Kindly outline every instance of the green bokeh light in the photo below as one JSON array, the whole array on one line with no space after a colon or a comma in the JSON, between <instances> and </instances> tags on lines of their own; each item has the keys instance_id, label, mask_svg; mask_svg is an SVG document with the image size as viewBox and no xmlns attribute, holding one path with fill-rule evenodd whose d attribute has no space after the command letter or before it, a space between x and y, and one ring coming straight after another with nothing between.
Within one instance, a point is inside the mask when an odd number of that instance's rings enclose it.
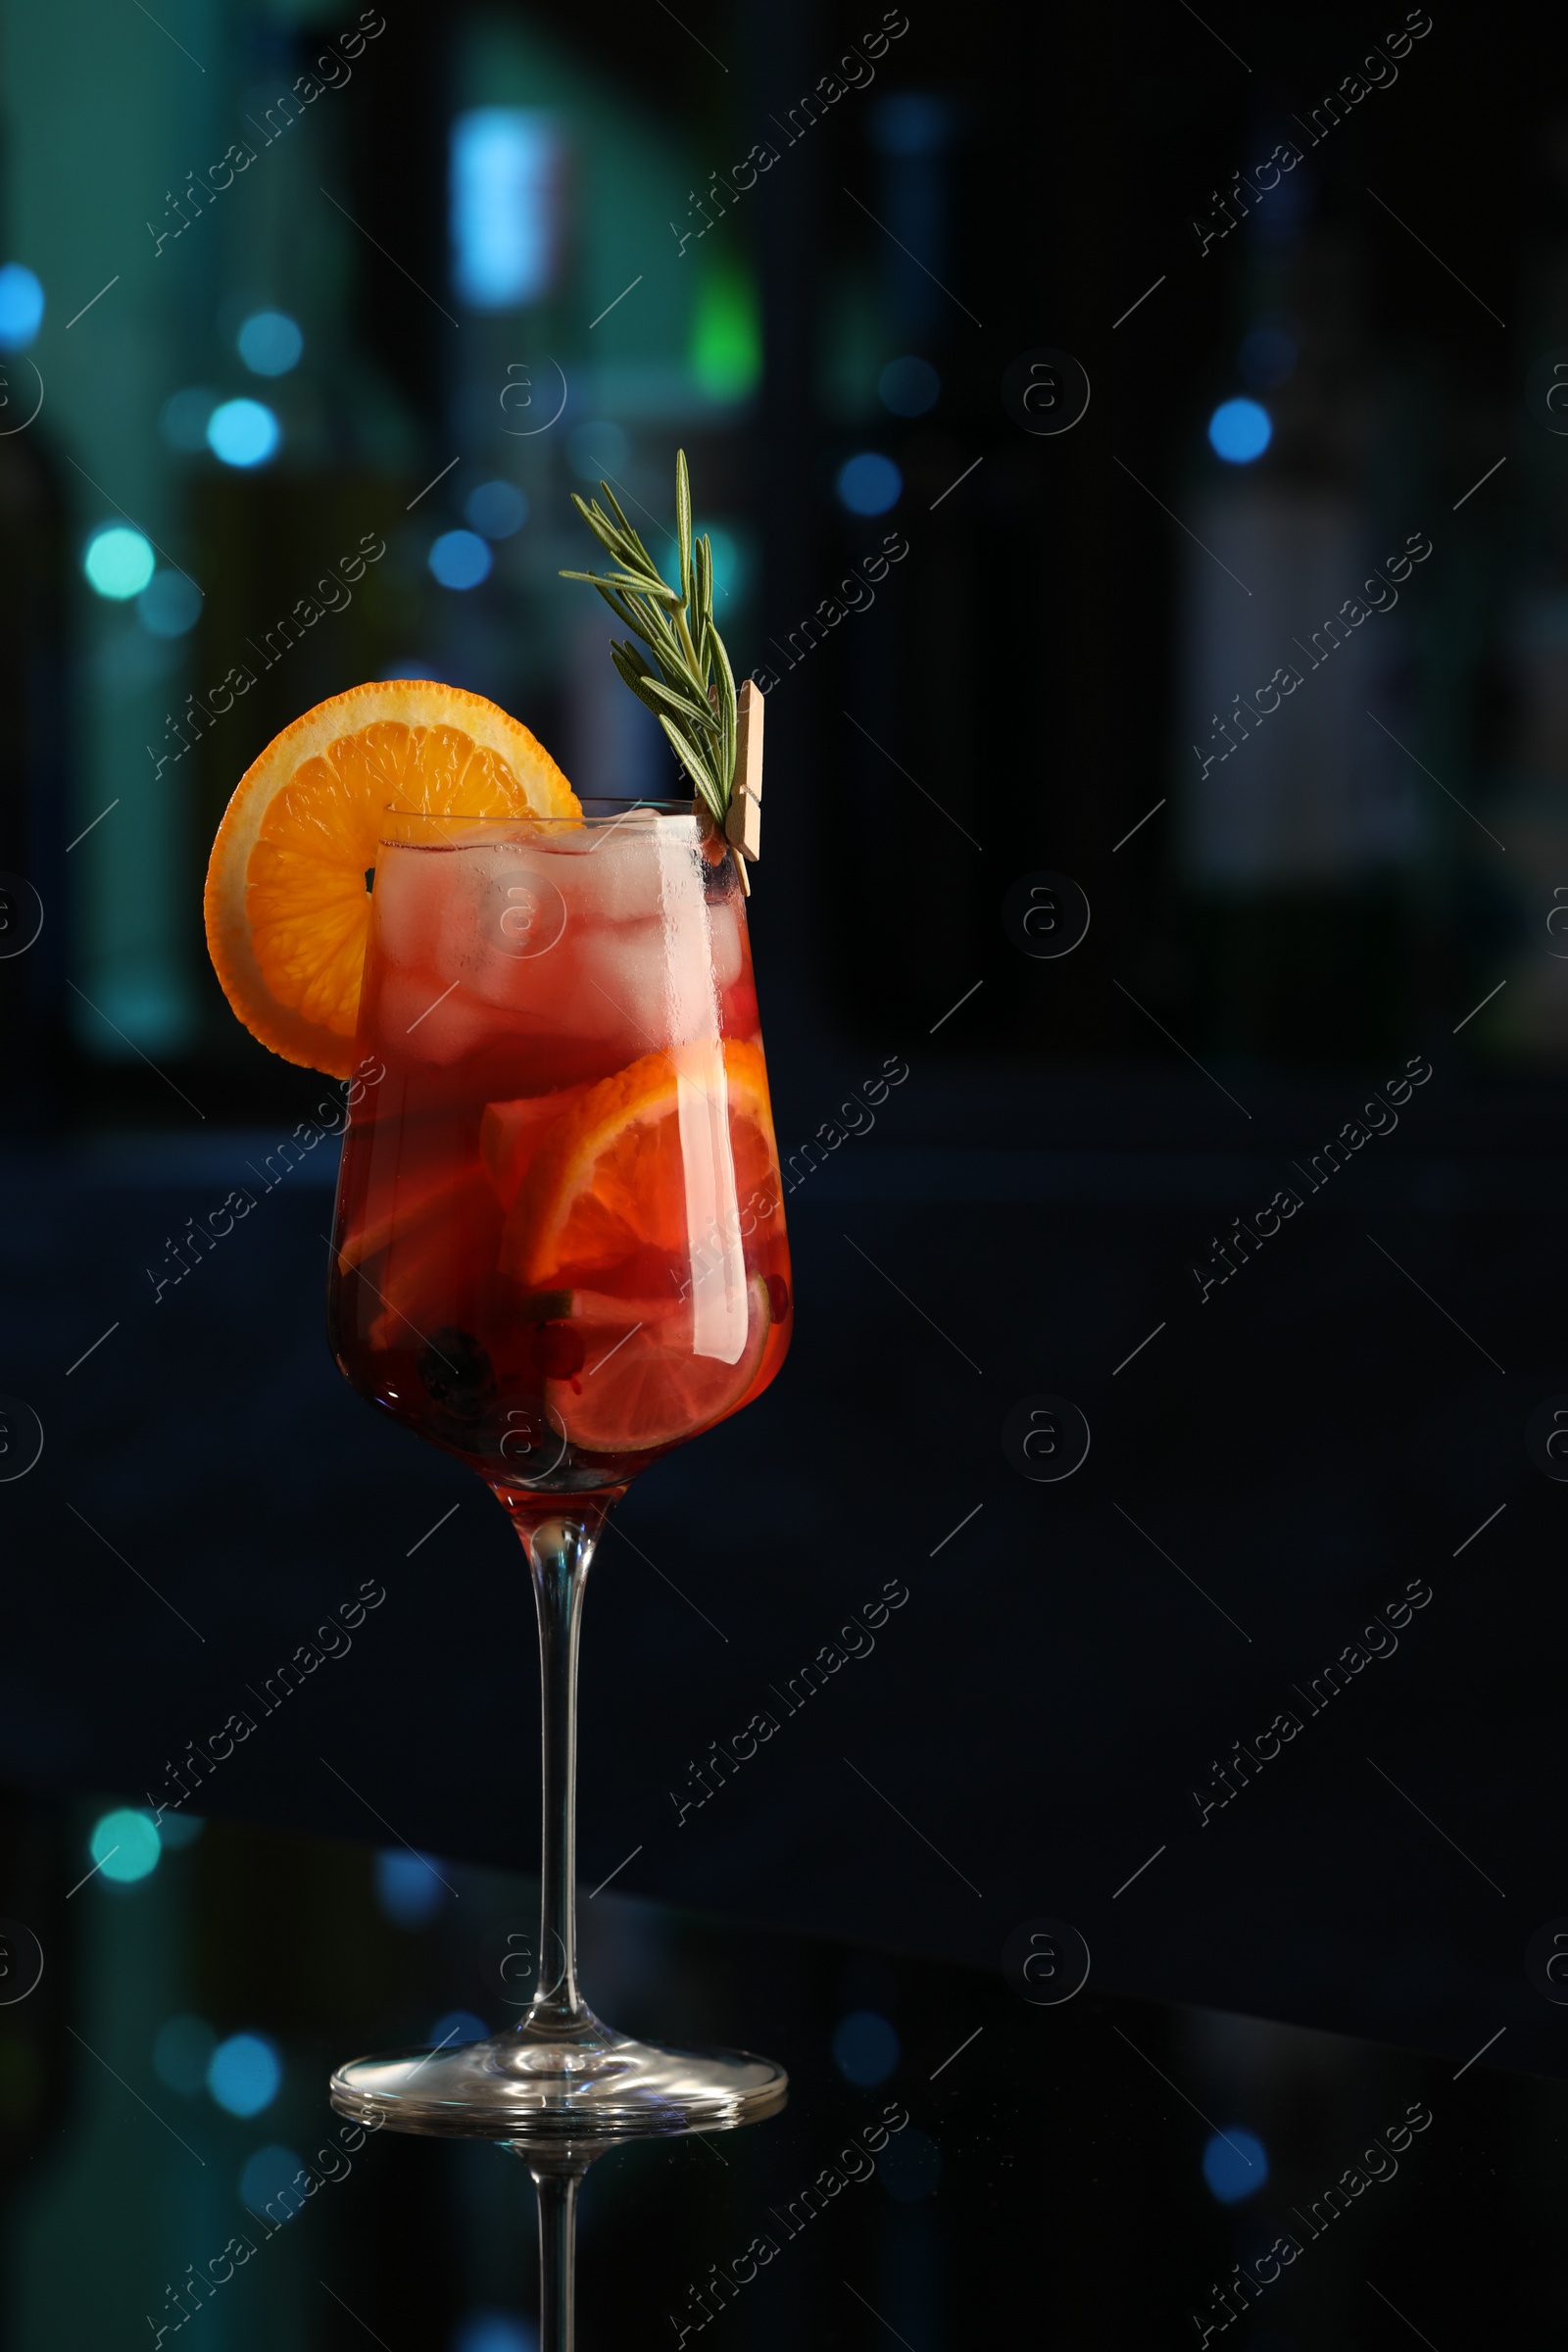
<instances>
[{"instance_id":1,"label":"green bokeh light","mask_svg":"<svg viewBox=\"0 0 1568 2352\"><path fill-rule=\"evenodd\" d=\"M87 545L82 564L89 584L99 595L114 601L125 601L139 594L153 577L156 562L153 548L141 531L118 524L97 531Z\"/></svg>"},{"instance_id":2,"label":"green bokeh light","mask_svg":"<svg viewBox=\"0 0 1568 2352\"><path fill-rule=\"evenodd\" d=\"M122 1883L130 1883L148 1876L157 1866L162 1849L157 1828L145 1813L126 1809L118 1809L103 1816L93 1828L88 1848L103 1877Z\"/></svg>"},{"instance_id":3,"label":"green bokeh light","mask_svg":"<svg viewBox=\"0 0 1568 2352\"><path fill-rule=\"evenodd\" d=\"M761 375L761 342L758 298L751 276L737 266L713 263L705 272L699 286L693 324L691 366L702 392L718 401L741 401L755 390Z\"/></svg>"}]
</instances>

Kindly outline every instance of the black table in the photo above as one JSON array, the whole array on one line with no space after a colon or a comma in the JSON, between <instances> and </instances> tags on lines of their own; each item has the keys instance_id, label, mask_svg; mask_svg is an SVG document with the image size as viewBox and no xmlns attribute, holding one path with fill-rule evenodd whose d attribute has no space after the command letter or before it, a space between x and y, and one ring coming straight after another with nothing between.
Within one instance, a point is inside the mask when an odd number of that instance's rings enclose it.
<instances>
[{"instance_id":1,"label":"black table","mask_svg":"<svg viewBox=\"0 0 1568 2352\"><path fill-rule=\"evenodd\" d=\"M595 2163L580 2191L579 2346L905 2347L1174 2345L1459 2347L1560 2340L1565 2299L1557 2254L1568 2169L1568 2085L1203 2008L1125 1997L1078 1978L1072 1938L1026 1921L1008 1974L704 1920L610 1888L583 1902L583 1974L594 2005L628 2032L755 2047L786 2063L792 2091L782 2114L745 2131L621 2147ZM122 1854L95 1870L90 1838L117 1799L60 1804L12 1796L0 1803L0 1913L37 1936L45 1965L33 1989L0 2007L0 2301L8 2352L65 2352L166 2341L228 2352L380 2344L386 2352L533 2352L539 2280L533 2187L515 2154L490 2146L354 2132L327 2105L328 2068L346 2055L501 2026L526 1992L536 1889L520 1877L212 1821L133 1882L115 1882L145 1833L121 1821ZM257 2113L224 2112L203 2078L216 2036L231 2107L267 2091L270 2060L239 2034L270 2045L281 2080ZM32 1978L33 1945L13 1931L0 1998Z\"/></svg>"}]
</instances>

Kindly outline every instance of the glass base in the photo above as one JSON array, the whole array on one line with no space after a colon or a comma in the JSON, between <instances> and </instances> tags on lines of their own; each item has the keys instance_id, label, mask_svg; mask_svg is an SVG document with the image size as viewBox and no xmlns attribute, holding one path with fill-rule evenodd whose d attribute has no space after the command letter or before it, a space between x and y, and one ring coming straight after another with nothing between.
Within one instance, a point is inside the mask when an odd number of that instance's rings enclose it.
<instances>
[{"instance_id":1,"label":"glass base","mask_svg":"<svg viewBox=\"0 0 1568 2352\"><path fill-rule=\"evenodd\" d=\"M589 2014L575 2027L548 2031L529 2025L487 2039L438 2051L410 2051L350 2061L332 2074L331 2104L342 2115L411 2132L520 2142L606 2141L727 2127L760 2120L784 2103L786 2071L770 2060L735 2051L701 2053L640 2042L618 2034Z\"/></svg>"}]
</instances>

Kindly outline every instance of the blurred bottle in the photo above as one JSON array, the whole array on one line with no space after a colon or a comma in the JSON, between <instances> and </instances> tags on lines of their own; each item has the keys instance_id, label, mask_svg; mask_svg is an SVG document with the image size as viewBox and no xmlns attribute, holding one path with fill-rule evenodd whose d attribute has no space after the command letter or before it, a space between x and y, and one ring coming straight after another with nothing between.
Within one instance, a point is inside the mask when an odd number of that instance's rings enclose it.
<instances>
[{"instance_id":1,"label":"blurred bottle","mask_svg":"<svg viewBox=\"0 0 1568 2352\"><path fill-rule=\"evenodd\" d=\"M1411 737L1411 662L1406 601L1422 594L1426 538L1412 501L1391 500L1382 456L1398 402L1366 314L1362 259L1348 232L1317 218L1312 165L1306 156L1285 169L1293 142L1254 132L1249 150L1280 159L1215 211L1215 235L1235 238L1233 347L1216 368L1204 448L1176 502L1195 536L1183 549L1176 808L1194 978L1206 1043L1239 1054L1301 1061L1354 1058L1393 1048L1406 992L1408 878L1419 841Z\"/></svg>"},{"instance_id":2,"label":"blurred bottle","mask_svg":"<svg viewBox=\"0 0 1568 2352\"><path fill-rule=\"evenodd\" d=\"M213 303L200 382L178 387L164 404L160 431L186 476L201 608L188 639L188 666L153 750L179 757L192 770L193 865L199 874L223 806L246 765L274 734L315 702L386 669L401 650L397 535L428 452L414 413L363 330L385 266L347 217L368 218L348 150L356 99L311 72L318 49L293 31L250 25L235 61L240 152L251 156L234 193L218 192L193 227ZM321 85L305 121L282 98L308 74ZM218 1050L243 1053L226 1018L208 1033Z\"/></svg>"},{"instance_id":3,"label":"blurred bottle","mask_svg":"<svg viewBox=\"0 0 1568 2352\"><path fill-rule=\"evenodd\" d=\"M43 388L26 351L35 328L0 283L0 541L7 553L0 570L0 706L7 715L0 737L0 1131L35 1132L56 1115L61 1073L66 924L64 813L69 806L71 694L67 675L66 602L70 561L65 501L41 411L28 422Z\"/></svg>"}]
</instances>

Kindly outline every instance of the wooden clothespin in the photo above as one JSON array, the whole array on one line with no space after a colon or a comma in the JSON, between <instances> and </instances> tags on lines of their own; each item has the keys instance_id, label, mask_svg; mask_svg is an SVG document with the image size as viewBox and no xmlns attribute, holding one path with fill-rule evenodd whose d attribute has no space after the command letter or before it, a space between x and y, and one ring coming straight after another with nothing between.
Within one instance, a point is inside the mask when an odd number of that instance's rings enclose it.
<instances>
[{"instance_id":1,"label":"wooden clothespin","mask_svg":"<svg viewBox=\"0 0 1568 2352\"><path fill-rule=\"evenodd\" d=\"M744 863L760 859L764 707L763 695L752 679L745 680L737 695L737 745L735 777L724 832L748 895L750 887Z\"/></svg>"}]
</instances>

